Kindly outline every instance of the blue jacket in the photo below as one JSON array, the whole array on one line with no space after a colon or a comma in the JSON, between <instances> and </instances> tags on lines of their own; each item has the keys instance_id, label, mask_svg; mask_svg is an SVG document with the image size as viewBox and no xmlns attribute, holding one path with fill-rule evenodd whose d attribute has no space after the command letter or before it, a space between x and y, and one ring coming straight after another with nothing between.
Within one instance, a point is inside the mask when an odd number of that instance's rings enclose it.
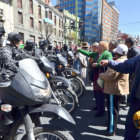
<instances>
[{"instance_id":1,"label":"blue jacket","mask_svg":"<svg viewBox=\"0 0 140 140\"><path fill-rule=\"evenodd\" d=\"M133 87L131 93L131 97L130 95L129 101L132 102L136 100L140 100L140 55L137 56L129 60L127 60L123 63L119 63L115 61L109 60L109 64L108 66L118 72L127 74L130 73L128 74L133 74L134 76L134 81L131 83L133 83Z\"/></svg>"}]
</instances>

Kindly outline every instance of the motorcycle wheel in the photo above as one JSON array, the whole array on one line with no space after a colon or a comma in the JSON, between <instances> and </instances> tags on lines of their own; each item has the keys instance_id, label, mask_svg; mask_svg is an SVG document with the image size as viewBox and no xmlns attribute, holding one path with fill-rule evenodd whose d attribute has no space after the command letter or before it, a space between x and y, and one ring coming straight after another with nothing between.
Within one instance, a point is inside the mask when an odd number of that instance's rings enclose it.
<instances>
[{"instance_id":1,"label":"motorcycle wheel","mask_svg":"<svg viewBox=\"0 0 140 140\"><path fill-rule=\"evenodd\" d=\"M48 125L47 125L43 127L36 127L34 128L34 132L35 140L47 140L45 139L50 140L74 140L74 139L68 131L63 131L54 126ZM14 132L9 139L10 140L19 140L19 139L16 134L16 131L12 131ZM26 137L25 133L21 139L22 140L27 140L27 135Z\"/></svg>"},{"instance_id":2,"label":"motorcycle wheel","mask_svg":"<svg viewBox=\"0 0 140 140\"><path fill-rule=\"evenodd\" d=\"M71 78L69 79L72 83L71 87L72 85L72 90L75 92L78 97L78 98L82 96L82 95L85 91L85 87L82 82L80 78L78 77L74 78Z\"/></svg>"},{"instance_id":3,"label":"motorcycle wheel","mask_svg":"<svg viewBox=\"0 0 140 140\"><path fill-rule=\"evenodd\" d=\"M73 90L72 90L68 88L58 87L58 88L54 90L54 93L59 101L61 102L62 107L64 107L69 113L73 113L75 110L78 104L78 99L76 95Z\"/></svg>"},{"instance_id":4,"label":"motorcycle wheel","mask_svg":"<svg viewBox=\"0 0 140 140\"><path fill-rule=\"evenodd\" d=\"M60 131L55 128L56 127L49 126L45 126L47 127L39 127L34 129L35 140L47 140L45 139L50 140L74 140L72 136L70 135L68 131ZM22 140L27 140L25 135Z\"/></svg>"}]
</instances>

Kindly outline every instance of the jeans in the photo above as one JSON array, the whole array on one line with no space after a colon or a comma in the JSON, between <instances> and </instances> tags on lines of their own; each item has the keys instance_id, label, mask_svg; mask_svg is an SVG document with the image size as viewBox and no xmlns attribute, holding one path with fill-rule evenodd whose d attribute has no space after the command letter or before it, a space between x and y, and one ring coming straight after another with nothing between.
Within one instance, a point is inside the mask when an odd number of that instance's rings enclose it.
<instances>
[{"instance_id":1,"label":"jeans","mask_svg":"<svg viewBox=\"0 0 140 140\"><path fill-rule=\"evenodd\" d=\"M97 109L98 113L104 113L105 111L105 97L104 93L100 91L96 91L96 96L95 94L96 98L96 103L98 110Z\"/></svg>"},{"instance_id":2,"label":"jeans","mask_svg":"<svg viewBox=\"0 0 140 140\"><path fill-rule=\"evenodd\" d=\"M118 119L119 113L119 107L120 101L122 97L123 96L113 95L109 94L111 95L106 95L107 102L108 116L108 124L107 129L109 133L115 133L117 126Z\"/></svg>"},{"instance_id":3,"label":"jeans","mask_svg":"<svg viewBox=\"0 0 140 140\"><path fill-rule=\"evenodd\" d=\"M136 100L138 101L135 101L130 104L130 108L128 113L125 128L126 126L125 131L125 133L124 138L125 136L124 140L137 140L140 138L136 138L136 136L139 130L135 128L133 120L133 116L136 112L140 110L140 101Z\"/></svg>"}]
</instances>

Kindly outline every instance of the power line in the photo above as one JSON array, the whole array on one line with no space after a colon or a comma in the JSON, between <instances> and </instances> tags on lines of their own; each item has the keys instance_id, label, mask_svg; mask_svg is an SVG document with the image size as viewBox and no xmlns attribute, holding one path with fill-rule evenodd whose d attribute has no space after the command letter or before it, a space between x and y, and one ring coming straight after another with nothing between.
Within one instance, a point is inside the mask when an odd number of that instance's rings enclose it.
<instances>
[{"instance_id":1,"label":"power line","mask_svg":"<svg viewBox=\"0 0 140 140\"><path fill-rule=\"evenodd\" d=\"M136 24L140 24L140 21L136 21L138 22L134 22L125 24L118 25L121 26L129 25Z\"/></svg>"}]
</instances>

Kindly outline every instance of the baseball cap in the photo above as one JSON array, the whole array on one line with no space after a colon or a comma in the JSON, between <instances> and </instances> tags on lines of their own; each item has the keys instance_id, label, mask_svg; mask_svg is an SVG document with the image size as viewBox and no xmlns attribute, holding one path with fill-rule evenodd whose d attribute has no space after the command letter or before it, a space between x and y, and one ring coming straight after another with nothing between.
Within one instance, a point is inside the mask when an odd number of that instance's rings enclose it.
<instances>
[{"instance_id":1,"label":"baseball cap","mask_svg":"<svg viewBox=\"0 0 140 140\"><path fill-rule=\"evenodd\" d=\"M119 44L113 51L115 53L117 53L121 55L126 55L128 52L128 47L127 46L123 44Z\"/></svg>"}]
</instances>

